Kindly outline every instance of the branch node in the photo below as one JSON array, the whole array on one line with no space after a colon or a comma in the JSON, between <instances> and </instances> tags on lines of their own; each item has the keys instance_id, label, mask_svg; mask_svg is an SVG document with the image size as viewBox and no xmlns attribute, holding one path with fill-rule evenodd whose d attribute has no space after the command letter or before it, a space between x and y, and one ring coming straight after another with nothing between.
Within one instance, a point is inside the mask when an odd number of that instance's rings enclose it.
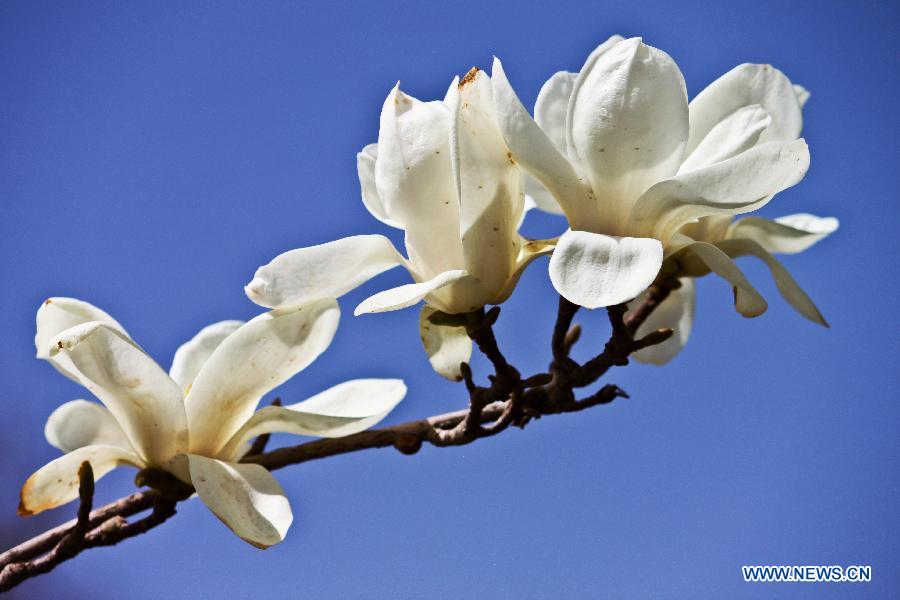
<instances>
[{"instance_id":1,"label":"branch node","mask_svg":"<svg viewBox=\"0 0 900 600\"><path fill-rule=\"evenodd\" d=\"M471 394L478 388L474 382L473 375L470 365L466 362L462 362L460 365L460 373L462 377L465 384L467 391Z\"/></svg>"},{"instance_id":2,"label":"branch node","mask_svg":"<svg viewBox=\"0 0 900 600\"><path fill-rule=\"evenodd\" d=\"M566 354L570 353L575 344L579 341L582 331L580 324L575 324L569 329L564 338L564 347Z\"/></svg>"},{"instance_id":3,"label":"branch node","mask_svg":"<svg viewBox=\"0 0 900 600\"><path fill-rule=\"evenodd\" d=\"M405 455L412 455L417 453L421 448L423 441L419 436L407 433L397 435L397 438L394 442L394 447L400 452Z\"/></svg>"}]
</instances>

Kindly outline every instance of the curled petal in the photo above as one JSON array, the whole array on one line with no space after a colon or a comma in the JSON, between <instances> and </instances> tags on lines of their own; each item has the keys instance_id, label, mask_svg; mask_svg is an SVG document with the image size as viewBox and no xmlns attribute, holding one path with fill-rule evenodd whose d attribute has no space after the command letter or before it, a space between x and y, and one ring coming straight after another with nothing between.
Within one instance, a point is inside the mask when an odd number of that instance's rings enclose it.
<instances>
[{"instance_id":1,"label":"curled petal","mask_svg":"<svg viewBox=\"0 0 900 600\"><path fill-rule=\"evenodd\" d=\"M555 289L569 301L589 309L620 304L636 297L652 283L659 271L663 257L663 247L657 239L617 237L580 231L567 231L560 239L551 257L549 269L550 277Z\"/></svg>"},{"instance_id":2,"label":"curled petal","mask_svg":"<svg viewBox=\"0 0 900 600\"><path fill-rule=\"evenodd\" d=\"M191 481L204 504L227 526L240 538L258 548L265 549L283 540L293 520L290 504L277 480L262 466L251 464L229 463L193 454L188 455Z\"/></svg>"},{"instance_id":3,"label":"curled petal","mask_svg":"<svg viewBox=\"0 0 900 600\"><path fill-rule=\"evenodd\" d=\"M714 164L733 157L753 147L766 127L771 123L771 117L758 105L751 105L737 110L717 124L712 129L696 148L685 160L679 169L680 173L686 172Z\"/></svg>"},{"instance_id":4,"label":"curled petal","mask_svg":"<svg viewBox=\"0 0 900 600\"><path fill-rule=\"evenodd\" d=\"M44 432L47 440L50 444L64 452L69 452L87 446L115 446L133 452L132 446L121 427L108 409L99 404L85 400L74 400L64 404L53 411L47 421Z\"/></svg>"},{"instance_id":5,"label":"curled petal","mask_svg":"<svg viewBox=\"0 0 900 600\"><path fill-rule=\"evenodd\" d=\"M430 321L429 317L437 311L432 307L426 305L421 308L419 319L420 335L431 365L438 374L452 381L461 381L460 363L470 361L472 350L472 341L468 336L464 327L437 324Z\"/></svg>"},{"instance_id":6,"label":"curled petal","mask_svg":"<svg viewBox=\"0 0 900 600\"><path fill-rule=\"evenodd\" d=\"M494 59L491 80L494 106L500 131L515 160L549 191L569 217L585 214L585 218L596 210L590 196L590 190L579 177L569 161L548 136L529 115L510 85L499 59ZM541 207L547 203L535 196L536 203Z\"/></svg>"},{"instance_id":7,"label":"curled petal","mask_svg":"<svg viewBox=\"0 0 900 600\"><path fill-rule=\"evenodd\" d=\"M734 292L735 309L742 315L746 317L755 317L764 313L768 306L765 300L753 287L730 257L716 246L705 242L691 242L680 248L671 255L670 259L678 264L682 275L693 277L702 276L712 271L730 283Z\"/></svg>"},{"instance_id":8,"label":"curled petal","mask_svg":"<svg viewBox=\"0 0 900 600\"><path fill-rule=\"evenodd\" d=\"M719 242L718 246L729 256L733 258L740 256L748 255L757 257L767 265L780 293L798 313L809 320L822 326L829 327L827 322L814 303L780 262L755 241L748 239L736 239Z\"/></svg>"},{"instance_id":9,"label":"curled petal","mask_svg":"<svg viewBox=\"0 0 900 600\"><path fill-rule=\"evenodd\" d=\"M80 380L108 409L125 433L134 449L150 464L164 468L174 456L186 448L188 435L181 388L155 362L121 333L98 321L76 326L62 333L51 353L51 361L63 356Z\"/></svg>"},{"instance_id":10,"label":"curled petal","mask_svg":"<svg viewBox=\"0 0 900 600\"><path fill-rule=\"evenodd\" d=\"M53 297L44 301L38 310L36 317L36 328L35 343L38 358L45 359L49 358L51 346L55 344L57 336L64 331L76 325L95 321L103 323L127 336L123 327L106 312L89 303L72 298L60 297Z\"/></svg>"},{"instance_id":11,"label":"curled petal","mask_svg":"<svg viewBox=\"0 0 900 600\"><path fill-rule=\"evenodd\" d=\"M52 461L30 476L21 490L18 512L21 516L33 515L67 503L78 497L79 485L78 471L81 464L86 461L91 464L95 480L98 480L117 466L128 465L143 469L146 465L143 460L132 452L116 446L93 445L79 448Z\"/></svg>"},{"instance_id":12,"label":"curled petal","mask_svg":"<svg viewBox=\"0 0 900 600\"><path fill-rule=\"evenodd\" d=\"M200 371L184 402L190 425L190 445L192 452L213 456L252 415L261 397L306 367L329 346L337 328L340 314L336 301L329 299L298 307L273 311L260 315L243 325L220 344Z\"/></svg>"},{"instance_id":13,"label":"curled petal","mask_svg":"<svg viewBox=\"0 0 900 600\"><path fill-rule=\"evenodd\" d=\"M89 303L77 299L62 297L52 297L43 302L36 315L36 329L35 342L37 358L47 360L50 356L51 347L57 342L56 337L65 330L80 324L91 322L101 322L118 331L128 337L123 327L106 312ZM67 365L65 358L50 362L60 373L74 381L79 382L78 378Z\"/></svg>"},{"instance_id":14,"label":"curled petal","mask_svg":"<svg viewBox=\"0 0 900 600\"><path fill-rule=\"evenodd\" d=\"M667 242L680 227L704 216L720 214L739 214L749 212L763 206L777 193L799 182L804 176L809 165L809 153L804 139L790 142L773 142L757 146L730 159L659 182L650 188L636 203L630 217L630 230Z\"/></svg>"},{"instance_id":15,"label":"curled petal","mask_svg":"<svg viewBox=\"0 0 900 600\"><path fill-rule=\"evenodd\" d=\"M354 312L357 316L362 314L384 312L401 309L415 304L430 294L444 287L471 276L464 270L453 270L441 273L429 280L419 283L408 284L380 292L366 299L357 306Z\"/></svg>"},{"instance_id":16,"label":"curled petal","mask_svg":"<svg viewBox=\"0 0 900 600\"><path fill-rule=\"evenodd\" d=\"M802 252L838 229L839 223L837 219L832 217L819 217L810 214L800 213L771 220L755 217L746 217L735 221L728 230L726 237L730 239L750 239L758 243L767 251L773 253L792 254Z\"/></svg>"},{"instance_id":17,"label":"curled petal","mask_svg":"<svg viewBox=\"0 0 900 600\"><path fill-rule=\"evenodd\" d=\"M257 270L253 279L245 288L246 295L255 303L270 308L287 308L326 298L337 298L379 274L405 262L388 239L380 235L360 235L345 238L319 245L285 252Z\"/></svg>"},{"instance_id":18,"label":"curled petal","mask_svg":"<svg viewBox=\"0 0 900 600\"><path fill-rule=\"evenodd\" d=\"M653 312L637 331L635 337L638 339L659 329L673 329L674 333L671 337L661 343L644 348L634 353L634 358L639 362L647 364L663 365L671 361L683 348L689 339L694 318L696 299L695 284L693 278L682 278L681 287L672 291L669 295ZM631 305L639 305L643 298L639 296Z\"/></svg>"},{"instance_id":19,"label":"curled petal","mask_svg":"<svg viewBox=\"0 0 900 600\"><path fill-rule=\"evenodd\" d=\"M242 325L243 321L229 320L215 323L205 327L190 340L177 349L169 373L170 377L181 387L182 391L186 394L200 370L221 342Z\"/></svg>"},{"instance_id":20,"label":"curled petal","mask_svg":"<svg viewBox=\"0 0 900 600\"><path fill-rule=\"evenodd\" d=\"M639 37L619 42L598 56L592 55L580 72L571 95L567 123L570 159L577 163L579 171L588 177L595 195L604 201L604 211L599 215L600 223L589 225L569 221L574 228L623 233L624 222L635 200L654 183L674 175L682 161L688 134L688 106L684 79L676 64L666 53L642 43Z\"/></svg>"},{"instance_id":21,"label":"curled petal","mask_svg":"<svg viewBox=\"0 0 900 600\"><path fill-rule=\"evenodd\" d=\"M373 426L387 416L405 396L407 389L403 381L398 379L359 379L341 383L299 403L287 406L270 406L260 409L247 421L222 450L219 456L231 458L239 454L245 443L257 435L268 433L279 433L323 437L341 437L360 432Z\"/></svg>"},{"instance_id":22,"label":"curled petal","mask_svg":"<svg viewBox=\"0 0 900 600\"><path fill-rule=\"evenodd\" d=\"M368 211L378 220L390 226L402 229L402 223L392 220L388 215L378 193L375 177L375 167L377 159L377 142L366 146L357 155L357 165L358 177L360 181L362 200Z\"/></svg>"},{"instance_id":23,"label":"curled petal","mask_svg":"<svg viewBox=\"0 0 900 600\"><path fill-rule=\"evenodd\" d=\"M752 64L743 64L736 67L712 83L690 102L690 134L687 151L692 152L715 125L740 108L759 104L773 120L760 137L759 142L790 141L798 138L802 128L802 116L797 94L788 78L780 71L770 65Z\"/></svg>"}]
</instances>

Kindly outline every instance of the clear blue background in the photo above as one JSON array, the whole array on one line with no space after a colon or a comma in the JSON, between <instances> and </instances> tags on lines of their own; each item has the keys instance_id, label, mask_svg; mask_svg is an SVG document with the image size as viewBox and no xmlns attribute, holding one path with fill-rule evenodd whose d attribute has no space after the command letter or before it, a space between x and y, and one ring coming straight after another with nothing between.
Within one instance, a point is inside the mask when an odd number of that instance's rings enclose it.
<instances>
[{"instance_id":1,"label":"clear blue background","mask_svg":"<svg viewBox=\"0 0 900 600\"><path fill-rule=\"evenodd\" d=\"M627 2L586 3L489 2L153 3L3 2L0 6L0 365L0 539L5 547L73 516L74 504L24 521L15 516L18 488L28 474L58 454L41 436L46 416L60 403L87 394L33 357L33 314L45 296L66 295L89 300L111 312L167 368L176 347L212 320L252 317L258 310L241 292L256 267L285 250L362 232L391 233L367 214L359 199L354 152L376 138L380 104L397 79L420 99L441 97L452 76L499 55L526 105L532 105L541 84L555 69L577 70L591 49L610 34L642 35L681 64L691 95L740 62L770 62L813 91L804 118L813 164L803 184L782 194L763 211L769 216L807 211L841 218L841 231L808 253L785 260L833 324L830 332L802 320L778 297L766 271L750 261L745 269L772 304L764 317L745 321L732 310L728 286L710 278L700 284L698 320L688 349L666 369L632 366L611 375L633 398L580 414L542 419L525 429L459 449L425 449L414 458L381 449L279 471L297 517L286 542L263 553L239 541L198 502L185 503L172 523L115 548L91 551L14 593L28 598L297 597L723 598L790 597L897 597L900 580L898 329L898 4L894 2ZM332 349L279 392L292 402L350 377L391 376L407 379L410 395L388 421L397 422L464 407L464 390L433 375L418 342L416 309L354 319L351 307L370 293L407 281L400 271L384 275L343 299L344 321ZM543 369L555 302L543 260L531 268L500 317L502 345L525 372ZM741 564L871 564L872 584L744 584ZM99 483L99 501L130 492L133 472L124 469ZM587 329L580 356L606 340L603 314L581 316ZM563 221L540 215L528 221L528 233L559 233Z\"/></svg>"}]
</instances>

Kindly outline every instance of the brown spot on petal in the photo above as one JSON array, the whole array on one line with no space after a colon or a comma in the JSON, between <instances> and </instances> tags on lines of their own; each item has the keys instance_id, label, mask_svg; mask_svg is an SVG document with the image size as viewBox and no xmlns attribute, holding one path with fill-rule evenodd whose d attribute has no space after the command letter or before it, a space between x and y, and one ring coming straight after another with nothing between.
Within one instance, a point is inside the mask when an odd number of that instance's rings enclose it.
<instances>
[{"instance_id":1,"label":"brown spot on petal","mask_svg":"<svg viewBox=\"0 0 900 600\"><path fill-rule=\"evenodd\" d=\"M20 516L25 517L33 515L44 510L44 508L36 507L27 507L25 498L30 494L30 490L33 485L33 476L26 481L21 490L19 504L17 508L17 512Z\"/></svg>"},{"instance_id":2,"label":"brown spot on petal","mask_svg":"<svg viewBox=\"0 0 900 600\"><path fill-rule=\"evenodd\" d=\"M20 492L20 499L19 504L17 510L17 514L22 517L26 517L31 516L35 513L30 510L25 506L24 493L24 487L21 494Z\"/></svg>"},{"instance_id":3,"label":"brown spot on petal","mask_svg":"<svg viewBox=\"0 0 900 600\"><path fill-rule=\"evenodd\" d=\"M460 81L458 85L458 89L461 90L468 84L474 81L479 71L479 67L473 66Z\"/></svg>"}]
</instances>

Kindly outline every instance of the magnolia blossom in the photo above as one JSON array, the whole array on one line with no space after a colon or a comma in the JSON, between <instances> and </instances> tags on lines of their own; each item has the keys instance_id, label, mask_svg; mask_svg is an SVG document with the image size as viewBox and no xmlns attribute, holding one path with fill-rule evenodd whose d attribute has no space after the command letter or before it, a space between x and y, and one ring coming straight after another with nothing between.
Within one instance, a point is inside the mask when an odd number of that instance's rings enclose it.
<instances>
[{"instance_id":1,"label":"magnolia blossom","mask_svg":"<svg viewBox=\"0 0 900 600\"><path fill-rule=\"evenodd\" d=\"M442 376L459 378L459 363L469 359L472 347L462 328L433 324L427 317L436 310L451 314L468 313L489 304L499 304L509 297L524 268L535 258L552 250L551 243L525 240L517 231L524 214L523 177L499 130L493 108L491 81L485 73L474 68L461 81L454 79L443 101L422 102L405 94L396 86L383 104L378 142L367 146L356 157L363 201L370 213L385 224L404 230L407 258L402 257L386 237L379 235L353 236L317 246L286 252L258 270L245 290L252 301L269 308L289 306L325 296L338 297L385 270L399 265L406 268L415 282L370 296L356 308L355 314L391 311L426 301L420 321L422 337L433 366Z\"/></svg>"},{"instance_id":2,"label":"magnolia blossom","mask_svg":"<svg viewBox=\"0 0 900 600\"><path fill-rule=\"evenodd\" d=\"M725 75L688 103L684 79L675 62L666 53L644 44L639 38L625 39L614 35L590 55L579 73L558 72L542 87L532 119L507 81L500 61L495 59L492 76L493 96L500 129L516 160L536 179L528 187L540 208L564 212L572 229L561 236L550 262L550 277L557 291L572 302L591 308L616 304L633 299L655 279L678 229L705 216L743 214L765 205L774 194L801 181L810 161L805 141L798 139L801 123L800 106L792 85L782 73L766 65L742 65ZM766 306L731 260L716 246L707 244L698 259L734 286L739 310L749 316L760 313Z\"/></svg>"},{"instance_id":3,"label":"magnolia blossom","mask_svg":"<svg viewBox=\"0 0 900 600\"><path fill-rule=\"evenodd\" d=\"M159 468L192 485L206 506L242 539L261 549L282 541L292 521L292 511L283 490L273 476L263 466L239 463L253 437L273 431L335 438L357 432L378 423L405 396L405 384L396 379L363 379L342 383L292 406L256 408L262 396L306 367L329 346L338 324L339 310L335 301L326 299L260 315L247 322L225 321L208 326L178 349L168 374L133 341L118 322L97 307L71 298L50 298L37 312L36 355L91 391L103 404L82 400L67 402L52 413L44 429L48 442L67 453L35 472L22 487L19 512L27 516L67 503L78 496L78 466L88 460L97 479L119 465Z\"/></svg>"},{"instance_id":4,"label":"magnolia blossom","mask_svg":"<svg viewBox=\"0 0 900 600\"><path fill-rule=\"evenodd\" d=\"M673 328L675 334L663 343L640 350L634 356L641 362L661 365L670 361L685 345L691 332L695 310L695 286L692 278L707 274L711 271L696 251L696 243L712 244L730 258L748 255L761 259L769 269L780 293L797 312L809 320L827 327L827 322L813 302L773 254L793 254L800 253L838 229L838 220L832 217L822 218L809 214L801 213L770 220L757 217L745 217L732 222L730 217L707 217L682 229L681 234L673 237L674 243L682 245L683 250L675 252L671 258L677 265L681 287L671 293L637 331L640 336L661 328Z\"/></svg>"}]
</instances>

